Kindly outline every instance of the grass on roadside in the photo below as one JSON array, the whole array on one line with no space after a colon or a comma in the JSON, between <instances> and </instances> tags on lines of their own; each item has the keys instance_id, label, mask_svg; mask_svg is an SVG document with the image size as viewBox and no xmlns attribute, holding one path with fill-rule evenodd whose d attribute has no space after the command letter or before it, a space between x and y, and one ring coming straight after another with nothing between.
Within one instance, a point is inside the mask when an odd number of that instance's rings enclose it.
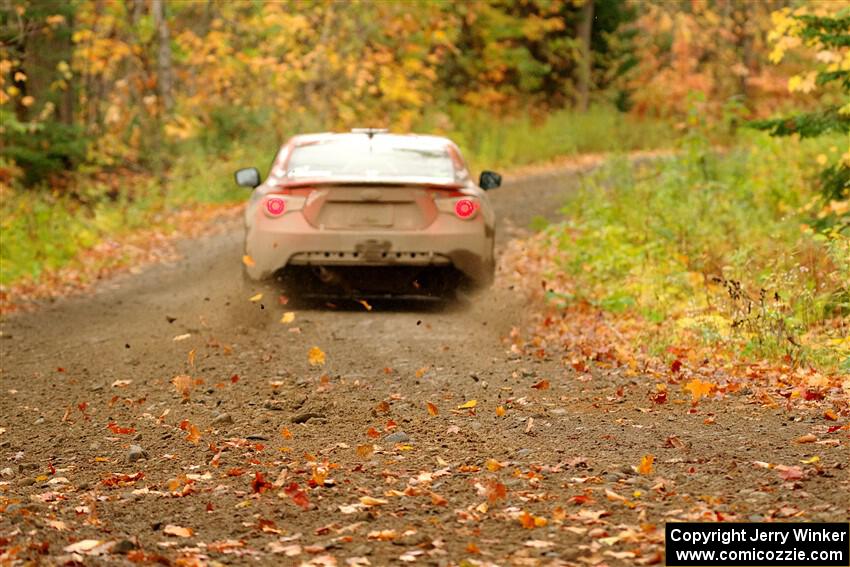
<instances>
[{"instance_id":1,"label":"grass on roadside","mask_svg":"<svg viewBox=\"0 0 850 567\"><path fill-rule=\"evenodd\" d=\"M570 197L564 208L565 222L549 227L534 245L543 255L549 300L562 306L586 302L610 314L639 318L645 331L640 343L648 346L649 354L664 357L683 344L697 343L732 352L736 359L765 359L819 368L827 372L850 373L850 238L839 230L814 231L811 225L833 214L848 214L846 202L823 205L813 179L819 156L843 151L847 139L810 141L776 140L760 134L747 134L730 152L713 152L703 138L689 137L680 156L639 165L616 159L586 181L583 188Z\"/></svg>"}]
</instances>

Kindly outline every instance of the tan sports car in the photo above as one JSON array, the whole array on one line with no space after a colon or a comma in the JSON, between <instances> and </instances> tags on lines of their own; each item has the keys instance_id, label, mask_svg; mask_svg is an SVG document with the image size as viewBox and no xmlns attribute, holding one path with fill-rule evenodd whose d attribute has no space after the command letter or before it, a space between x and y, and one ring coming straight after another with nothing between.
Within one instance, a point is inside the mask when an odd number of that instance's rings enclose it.
<instances>
[{"instance_id":1,"label":"tan sports car","mask_svg":"<svg viewBox=\"0 0 850 567\"><path fill-rule=\"evenodd\" d=\"M253 189L245 214L245 275L252 280L276 279L306 295L420 295L445 297L461 286L476 288L491 284L494 271L494 213L486 191L500 186L501 176L486 170L475 184L457 146L447 138L424 135L398 135L375 129L360 129L347 133L325 133L294 136L280 149L264 182L256 168L240 169L235 175L237 184Z\"/></svg>"}]
</instances>

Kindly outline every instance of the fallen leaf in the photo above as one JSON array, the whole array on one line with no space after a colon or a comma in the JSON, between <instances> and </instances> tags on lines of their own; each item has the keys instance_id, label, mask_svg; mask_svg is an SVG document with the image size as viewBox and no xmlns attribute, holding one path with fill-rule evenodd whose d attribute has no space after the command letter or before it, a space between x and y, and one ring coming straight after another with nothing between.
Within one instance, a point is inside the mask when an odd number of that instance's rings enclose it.
<instances>
[{"instance_id":1,"label":"fallen leaf","mask_svg":"<svg viewBox=\"0 0 850 567\"><path fill-rule=\"evenodd\" d=\"M308 360L310 365L314 366L323 365L325 364L326 356L324 352L317 346L313 346L308 353Z\"/></svg>"},{"instance_id":2,"label":"fallen leaf","mask_svg":"<svg viewBox=\"0 0 850 567\"><path fill-rule=\"evenodd\" d=\"M391 541L397 538L398 536L396 531L388 529L389 530L380 530L372 531L367 534L367 539L371 540L384 541Z\"/></svg>"},{"instance_id":3,"label":"fallen leaf","mask_svg":"<svg viewBox=\"0 0 850 567\"><path fill-rule=\"evenodd\" d=\"M289 429L287 427L283 427L280 432L282 437L286 439L291 439L293 436Z\"/></svg>"},{"instance_id":4,"label":"fallen leaf","mask_svg":"<svg viewBox=\"0 0 850 567\"><path fill-rule=\"evenodd\" d=\"M531 387L538 390L544 390L549 388L550 384L548 380L544 379L532 385Z\"/></svg>"},{"instance_id":5,"label":"fallen leaf","mask_svg":"<svg viewBox=\"0 0 850 567\"><path fill-rule=\"evenodd\" d=\"M175 525L170 524L163 527L163 533L167 535L178 537L187 538L192 537L193 533L194 533L192 528L183 527Z\"/></svg>"},{"instance_id":6,"label":"fallen leaf","mask_svg":"<svg viewBox=\"0 0 850 567\"><path fill-rule=\"evenodd\" d=\"M799 461L803 464L815 464L819 462L821 457L817 456L812 456L812 457Z\"/></svg>"},{"instance_id":7,"label":"fallen leaf","mask_svg":"<svg viewBox=\"0 0 850 567\"><path fill-rule=\"evenodd\" d=\"M191 367L194 368L195 366L196 349L193 349L188 353L187 358L188 362Z\"/></svg>"},{"instance_id":8,"label":"fallen leaf","mask_svg":"<svg viewBox=\"0 0 850 567\"><path fill-rule=\"evenodd\" d=\"M505 416L506 412L504 406L498 406L495 411L496 415L499 417Z\"/></svg>"},{"instance_id":9,"label":"fallen leaf","mask_svg":"<svg viewBox=\"0 0 850 567\"><path fill-rule=\"evenodd\" d=\"M457 409L470 409L475 408L477 404L477 400L472 399L468 401L461 405L457 406Z\"/></svg>"},{"instance_id":10,"label":"fallen leaf","mask_svg":"<svg viewBox=\"0 0 850 567\"><path fill-rule=\"evenodd\" d=\"M67 546L62 549L68 553L85 553L101 545L104 542L101 540L97 540L85 539L74 543Z\"/></svg>"},{"instance_id":11,"label":"fallen leaf","mask_svg":"<svg viewBox=\"0 0 850 567\"><path fill-rule=\"evenodd\" d=\"M795 442L801 444L813 443L817 441L817 437L813 434L809 433L809 434L804 435L795 439Z\"/></svg>"},{"instance_id":12,"label":"fallen leaf","mask_svg":"<svg viewBox=\"0 0 850 567\"><path fill-rule=\"evenodd\" d=\"M798 466L792 466L778 465L774 468L777 470L779 477L786 481L797 480L802 479L804 475L803 470Z\"/></svg>"},{"instance_id":13,"label":"fallen leaf","mask_svg":"<svg viewBox=\"0 0 850 567\"><path fill-rule=\"evenodd\" d=\"M495 472L505 467L499 462L494 459L488 459L485 464L485 466L490 472Z\"/></svg>"},{"instance_id":14,"label":"fallen leaf","mask_svg":"<svg viewBox=\"0 0 850 567\"><path fill-rule=\"evenodd\" d=\"M430 402L426 402L426 404L427 410L430 416L437 416L439 412L437 406Z\"/></svg>"},{"instance_id":15,"label":"fallen leaf","mask_svg":"<svg viewBox=\"0 0 850 567\"><path fill-rule=\"evenodd\" d=\"M258 293L248 299L250 300L248 301L256 303L262 300L263 296L263 293Z\"/></svg>"},{"instance_id":16,"label":"fallen leaf","mask_svg":"<svg viewBox=\"0 0 850 567\"><path fill-rule=\"evenodd\" d=\"M107 426L113 433L118 434L130 434L135 433L135 429L131 427L119 427L115 422L110 422Z\"/></svg>"},{"instance_id":17,"label":"fallen leaf","mask_svg":"<svg viewBox=\"0 0 850 567\"><path fill-rule=\"evenodd\" d=\"M190 338L191 337L191 333L187 333L179 335L175 336L172 340L175 342L178 342L183 341Z\"/></svg>"},{"instance_id":18,"label":"fallen leaf","mask_svg":"<svg viewBox=\"0 0 850 567\"><path fill-rule=\"evenodd\" d=\"M836 413L836 412L831 409L827 409L823 414L824 418L830 421L837 421L838 417Z\"/></svg>"},{"instance_id":19,"label":"fallen leaf","mask_svg":"<svg viewBox=\"0 0 850 567\"><path fill-rule=\"evenodd\" d=\"M253 258L249 255L243 255L242 260L243 264L249 267L253 267L257 264L256 263Z\"/></svg>"},{"instance_id":20,"label":"fallen leaf","mask_svg":"<svg viewBox=\"0 0 850 567\"><path fill-rule=\"evenodd\" d=\"M116 380L110 385L113 387L125 387L133 382L131 381L133 380Z\"/></svg>"},{"instance_id":21,"label":"fallen leaf","mask_svg":"<svg viewBox=\"0 0 850 567\"><path fill-rule=\"evenodd\" d=\"M363 299L357 301L368 311L370 311L372 310L372 306L365 300L361 300Z\"/></svg>"},{"instance_id":22,"label":"fallen leaf","mask_svg":"<svg viewBox=\"0 0 850 567\"><path fill-rule=\"evenodd\" d=\"M295 313L290 311L283 313L283 314L280 320L280 323L284 324L288 324L293 322L295 318Z\"/></svg>"},{"instance_id":23,"label":"fallen leaf","mask_svg":"<svg viewBox=\"0 0 850 567\"><path fill-rule=\"evenodd\" d=\"M374 445L370 443L357 446L356 452L360 458L364 459L368 459L374 452Z\"/></svg>"},{"instance_id":24,"label":"fallen leaf","mask_svg":"<svg viewBox=\"0 0 850 567\"><path fill-rule=\"evenodd\" d=\"M256 494L260 494L273 487L272 483L266 481L264 476L261 472L257 471L254 478L251 480L251 484L252 492Z\"/></svg>"},{"instance_id":25,"label":"fallen leaf","mask_svg":"<svg viewBox=\"0 0 850 567\"><path fill-rule=\"evenodd\" d=\"M367 507L371 507L386 504L389 502L383 499L380 499L368 496L364 496L359 499L360 503Z\"/></svg>"}]
</instances>

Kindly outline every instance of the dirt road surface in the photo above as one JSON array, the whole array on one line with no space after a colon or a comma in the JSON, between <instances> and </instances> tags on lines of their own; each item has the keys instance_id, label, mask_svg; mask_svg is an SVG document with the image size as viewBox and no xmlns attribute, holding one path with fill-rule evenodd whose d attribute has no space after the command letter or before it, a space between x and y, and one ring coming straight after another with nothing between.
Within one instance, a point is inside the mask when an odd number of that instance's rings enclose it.
<instances>
[{"instance_id":1,"label":"dirt road surface","mask_svg":"<svg viewBox=\"0 0 850 567\"><path fill-rule=\"evenodd\" d=\"M261 301L251 302L240 281L241 229L238 225L222 234L181 244L183 260L105 282L94 294L69 299L2 321L0 392L0 563L121 564L152 562L190 564L459 565L522 565L653 564L661 562L665 520L783 520L836 521L850 518L847 433L829 433L821 416L759 407L743 395L705 401L694 411L687 403L650 404L653 383L599 367L583 382L555 356L544 359L512 355L505 340L514 326L522 326L528 308L519 290L509 289L503 278L467 305L375 304L370 312L361 304L296 310L290 324L279 321L289 307L267 288ZM536 215L556 218L563 194L576 184L578 175L570 172L514 180L492 194L501 219L500 248ZM808 434L818 441L795 443Z\"/></svg>"}]
</instances>

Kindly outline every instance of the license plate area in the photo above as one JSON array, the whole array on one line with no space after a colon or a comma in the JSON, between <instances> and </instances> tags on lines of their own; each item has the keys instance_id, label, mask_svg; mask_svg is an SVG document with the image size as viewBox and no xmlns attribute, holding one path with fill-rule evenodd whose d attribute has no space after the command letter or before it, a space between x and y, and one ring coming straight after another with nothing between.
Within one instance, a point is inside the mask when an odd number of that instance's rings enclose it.
<instances>
[{"instance_id":1,"label":"license plate area","mask_svg":"<svg viewBox=\"0 0 850 567\"><path fill-rule=\"evenodd\" d=\"M359 256L366 262L379 262L386 258L392 244L388 241L368 240L367 241L357 244L355 248Z\"/></svg>"},{"instance_id":2,"label":"license plate area","mask_svg":"<svg viewBox=\"0 0 850 567\"><path fill-rule=\"evenodd\" d=\"M365 203L331 203L324 204L320 216L320 223L326 227L332 229L376 228L384 228L393 226L393 204Z\"/></svg>"}]
</instances>

